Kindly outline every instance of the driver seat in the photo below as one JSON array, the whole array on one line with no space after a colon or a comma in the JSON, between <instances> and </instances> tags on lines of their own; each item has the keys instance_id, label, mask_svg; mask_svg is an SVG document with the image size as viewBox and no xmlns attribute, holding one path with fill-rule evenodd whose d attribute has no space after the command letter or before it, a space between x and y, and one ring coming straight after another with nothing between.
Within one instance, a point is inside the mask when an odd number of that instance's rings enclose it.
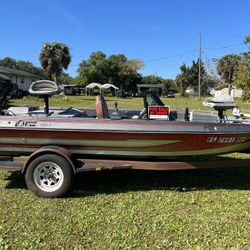
<instances>
[{"instance_id":1,"label":"driver seat","mask_svg":"<svg viewBox=\"0 0 250 250\"><path fill-rule=\"evenodd\" d=\"M96 98L96 115L98 119L104 118L108 118L108 108L105 100L103 96L104 95L98 95L94 98Z\"/></svg>"}]
</instances>

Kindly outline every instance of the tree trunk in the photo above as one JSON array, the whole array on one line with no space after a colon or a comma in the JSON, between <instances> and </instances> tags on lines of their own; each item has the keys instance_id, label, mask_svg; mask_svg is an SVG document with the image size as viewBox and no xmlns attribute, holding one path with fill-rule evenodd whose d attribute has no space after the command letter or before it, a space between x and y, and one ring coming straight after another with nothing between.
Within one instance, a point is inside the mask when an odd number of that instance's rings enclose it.
<instances>
[{"instance_id":1,"label":"tree trunk","mask_svg":"<svg viewBox=\"0 0 250 250\"><path fill-rule=\"evenodd\" d=\"M231 80L232 76L231 72L229 69L229 72L228 83L229 81L228 86L228 94L231 95L232 82L232 78Z\"/></svg>"},{"instance_id":2,"label":"tree trunk","mask_svg":"<svg viewBox=\"0 0 250 250\"><path fill-rule=\"evenodd\" d=\"M231 88L231 83L228 83L228 94L231 95L231 90L232 86Z\"/></svg>"},{"instance_id":3,"label":"tree trunk","mask_svg":"<svg viewBox=\"0 0 250 250\"><path fill-rule=\"evenodd\" d=\"M53 74L52 77L55 83L57 84L57 75L55 74Z\"/></svg>"}]
</instances>

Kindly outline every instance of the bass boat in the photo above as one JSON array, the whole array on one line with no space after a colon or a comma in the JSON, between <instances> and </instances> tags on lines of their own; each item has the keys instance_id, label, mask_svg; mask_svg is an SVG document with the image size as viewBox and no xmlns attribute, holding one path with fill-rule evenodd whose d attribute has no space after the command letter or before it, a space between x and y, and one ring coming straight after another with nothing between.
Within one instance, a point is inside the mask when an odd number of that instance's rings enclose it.
<instances>
[{"instance_id":1,"label":"bass boat","mask_svg":"<svg viewBox=\"0 0 250 250\"><path fill-rule=\"evenodd\" d=\"M5 117L0 117L0 154L13 156L28 155L40 148L49 145L57 145L65 148L74 154L83 156L86 155L98 157L108 156L125 158L138 157L142 158L155 157L169 157L220 154L243 150L250 147L250 126L243 124L209 123L144 120L119 120L87 118L65 118Z\"/></svg>"},{"instance_id":2,"label":"bass boat","mask_svg":"<svg viewBox=\"0 0 250 250\"><path fill-rule=\"evenodd\" d=\"M221 154L249 149L250 145L250 124L245 120L228 120L224 114L226 108L221 104L214 104L218 113L218 118L212 116L211 122L206 119L190 120L191 114L186 110L182 120L177 112L170 110L170 107L163 104L156 94L147 91L144 96L144 109L140 111L121 111L117 109L109 111L103 96L96 96L96 112L76 109L58 110L49 110L49 95L61 92L53 82L41 80L31 85L31 93L42 95L45 101L44 111L33 110L24 114L16 113L14 109L6 115L0 116L0 160L16 156L28 156L25 162L0 162L0 169L19 171L24 173L27 186L36 195L44 197L62 197L70 191L73 181L74 174L85 171L129 168L157 170L199 168L209 166L204 162L189 163L177 161L182 157L193 160L193 156ZM222 166L229 165L223 162ZM240 165L237 160L236 166ZM217 162L212 164L217 166Z\"/></svg>"},{"instance_id":3,"label":"bass boat","mask_svg":"<svg viewBox=\"0 0 250 250\"><path fill-rule=\"evenodd\" d=\"M127 158L166 158L170 157L221 154L231 152L244 150L250 148L250 125L239 122L226 122L210 121L210 122L178 120L176 112L170 110L170 107L166 107L155 94L148 92L144 97L144 110L137 115L132 116L127 112L120 113L118 109L109 115L108 109L103 96L96 96L96 115L89 116L86 112L82 111L83 115L80 117L66 117L58 113L50 114L48 105L45 108L45 113L39 115L13 116L0 116L0 154L16 156L25 155L29 155L40 148L49 145L56 145L64 148L68 150L73 154L79 156L88 156L100 158L104 157ZM47 98L50 93L59 93L57 86L48 81L37 81L31 87L31 93L36 94L44 95L47 105L49 100ZM219 111L221 117L221 111Z\"/></svg>"}]
</instances>

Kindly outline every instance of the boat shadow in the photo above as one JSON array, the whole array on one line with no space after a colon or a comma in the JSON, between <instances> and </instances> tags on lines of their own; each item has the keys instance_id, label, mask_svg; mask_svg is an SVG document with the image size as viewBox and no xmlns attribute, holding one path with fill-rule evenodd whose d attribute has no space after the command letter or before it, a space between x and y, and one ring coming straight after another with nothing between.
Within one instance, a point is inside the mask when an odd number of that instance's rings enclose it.
<instances>
[{"instance_id":1,"label":"boat shadow","mask_svg":"<svg viewBox=\"0 0 250 250\"><path fill-rule=\"evenodd\" d=\"M219 189L225 189L230 190L234 189L243 190L250 190L250 166L248 167L227 168L213 169L180 170L170 171L159 171L125 170L119 170L100 172L96 172L82 173L77 176L73 196L77 197L82 196L88 196L105 193L106 194L122 193L134 191L166 190L171 190L179 192L183 192Z\"/></svg>"},{"instance_id":2,"label":"boat shadow","mask_svg":"<svg viewBox=\"0 0 250 250\"><path fill-rule=\"evenodd\" d=\"M236 167L212 169L179 170L167 171L132 170L119 170L96 172L88 172L77 174L74 185L74 191L71 197L77 197L94 196L100 194L110 194L142 191L159 190L170 190L178 192L203 191L216 189L239 190L250 190L250 166L248 167ZM13 172L7 178L8 182L5 188L12 189L16 189L18 188L27 189L23 174Z\"/></svg>"}]
</instances>

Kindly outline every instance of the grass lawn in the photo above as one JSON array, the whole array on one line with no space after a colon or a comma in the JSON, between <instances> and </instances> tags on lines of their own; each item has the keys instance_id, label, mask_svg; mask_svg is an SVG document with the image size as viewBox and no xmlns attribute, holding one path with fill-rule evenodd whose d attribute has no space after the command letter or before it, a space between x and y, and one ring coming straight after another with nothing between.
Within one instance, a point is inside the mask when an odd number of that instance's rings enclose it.
<instances>
[{"instance_id":1,"label":"grass lawn","mask_svg":"<svg viewBox=\"0 0 250 250\"><path fill-rule=\"evenodd\" d=\"M77 176L74 193L71 197L60 199L44 199L36 197L26 188L22 174L0 172L0 249L246 249L250 249L249 235L250 219L250 167L239 167L236 168L155 172L151 171L131 171L125 170L87 173ZM250 157L240 153L237 157Z\"/></svg>"},{"instance_id":2,"label":"grass lawn","mask_svg":"<svg viewBox=\"0 0 250 250\"><path fill-rule=\"evenodd\" d=\"M65 98L60 95L50 99L50 105L56 107L62 107L66 108L70 106L81 108L95 108L95 96L68 96ZM187 98L181 97L176 98L161 98L166 105L170 105L173 110L178 108L182 108L189 107L190 109L207 110L212 110L202 105L202 101L208 98L202 98L200 101L198 97L191 97ZM118 108L123 109L143 109L143 98L127 98L105 97L107 104L110 109L115 107L114 103L117 102L118 104ZM10 106L35 105L43 106L43 99L35 97L30 96L20 99L12 99L10 102ZM242 109L250 110L250 103L243 103L240 99L236 99L237 105Z\"/></svg>"},{"instance_id":3,"label":"grass lawn","mask_svg":"<svg viewBox=\"0 0 250 250\"><path fill-rule=\"evenodd\" d=\"M74 191L71 197L60 199L45 199L35 197L26 187L22 174L4 171L0 172L0 250L5 249L246 249L250 249L249 231L250 227L250 167L242 167L236 168L211 169L176 171L145 171L125 170L85 173L77 176ZM73 102L69 96L69 101L55 98L51 101L51 106L59 106L94 107L94 99L90 97L75 97ZM119 108L142 108L142 99L119 99ZM15 105L37 103L37 98L29 98L25 100L12 100ZM188 100L176 98L177 99L166 99L178 108ZM245 158L250 159L250 155L237 153L226 156L238 159ZM198 100L188 99L190 108L200 108ZM118 99L114 98L108 98L108 105L110 106Z\"/></svg>"}]
</instances>

